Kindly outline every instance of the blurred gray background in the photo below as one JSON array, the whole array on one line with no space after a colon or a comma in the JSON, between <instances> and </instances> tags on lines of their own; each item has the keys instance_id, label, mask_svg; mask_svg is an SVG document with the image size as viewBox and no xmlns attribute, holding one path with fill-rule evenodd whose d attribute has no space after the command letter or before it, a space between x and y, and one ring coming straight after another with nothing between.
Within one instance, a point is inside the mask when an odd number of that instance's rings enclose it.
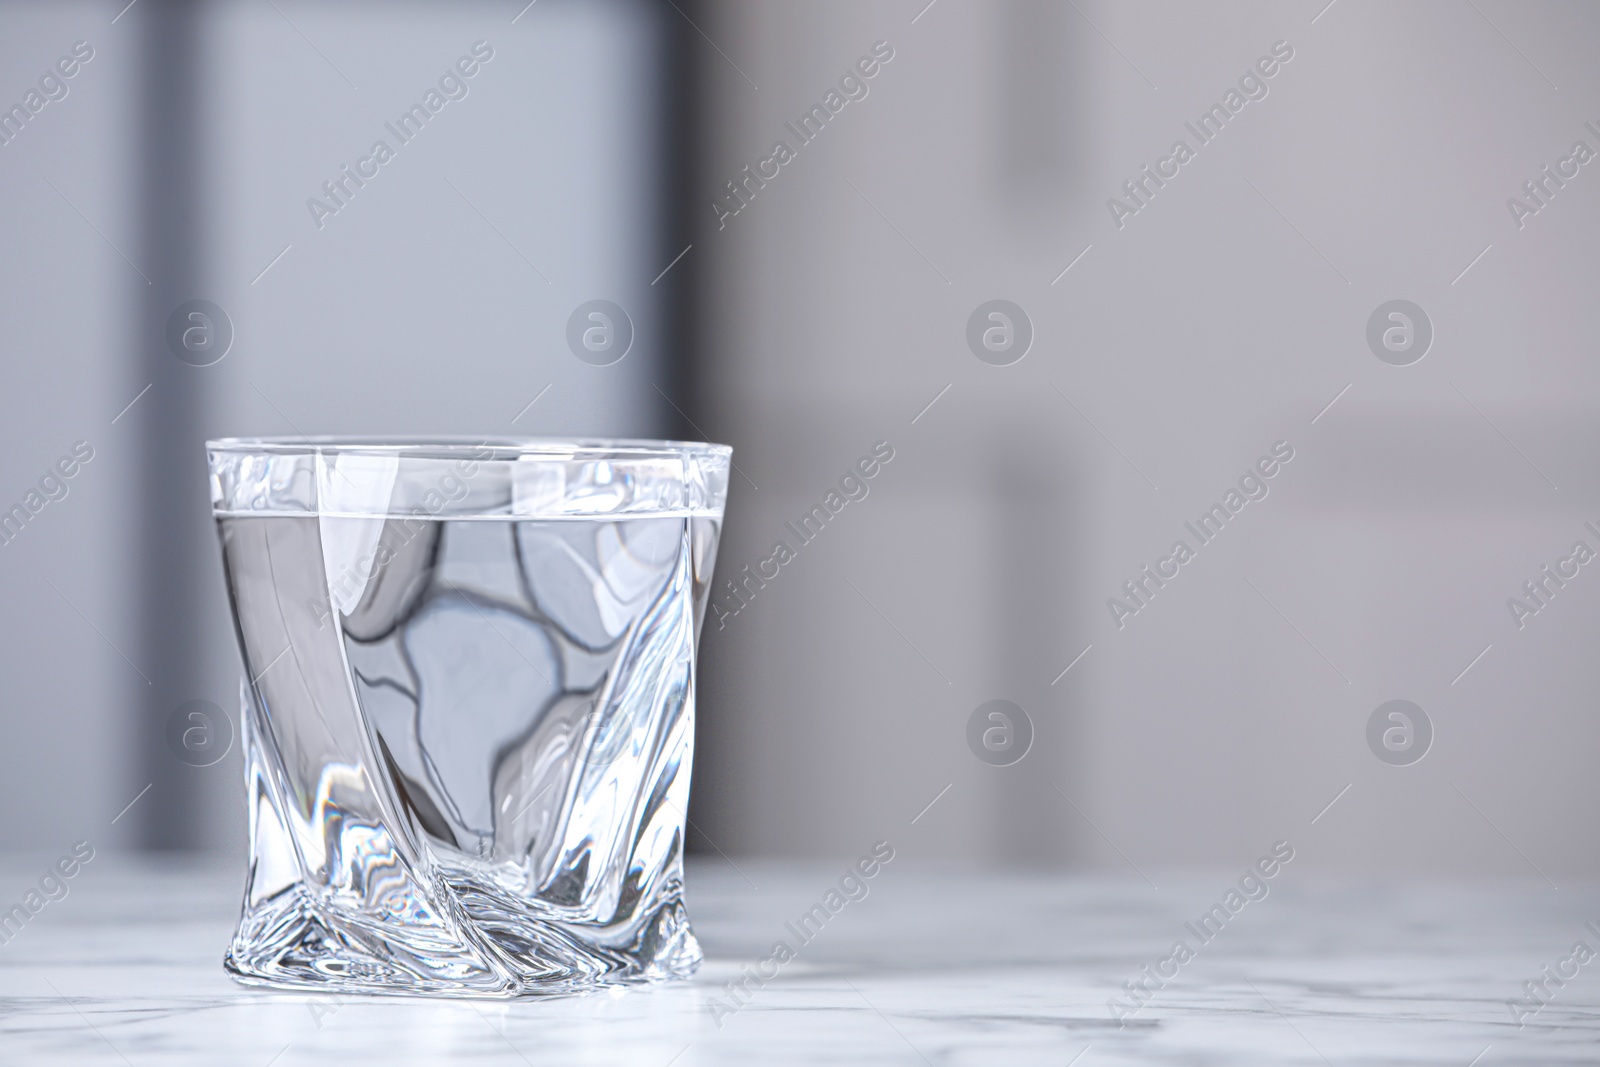
<instances>
[{"instance_id":1,"label":"blurred gray background","mask_svg":"<svg viewBox=\"0 0 1600 1067\"><path fill-rule=\"evenodd\" d=\"M706 623L692 845L723 856L849 857L881 837L928 862L1140 871L1245 863L1284 838L1308 868L1331 874L1596 874L1598 568L1583 566L1520 629L1506 602L1581 541L1600 551L1594 343L1600 168L1580 164L1559 188L1541 172L1600 144L1600 11L1580 3L1123 3L1053 0L837 2L176 3L11 5L0 11L0 102L10 107L81 40L94 55L0 150L1 497L9 509L80 439L95 457L0 550L0 657L7 725L0 751L0 847L49 850L82 837L117 848L239 851L244 836L237 750L209 768L184 765L163 738L174 708L199 698L232 710L239 671L207 506L202 440L222 434L378 433L704 435L736 446L719 579L756 565L877 441L895 458L737 614ZM494 59L320 229L306 205L480 40ZM1280 441L1293 460L1120 629L1107 606ZM596 297L626 308L637 339L621 363L593 368L566 349L567 316ZM178 361L164 338L171 310L197 297L224 307L236 334L227 358L204 368ZM993 366L968 346L968 318L995 298L1020 306L1034 337L1019 362ZM1397 698L1420 706L1434 735L1420 762L1386 764L1367 741L1374 709ZM1368 318L1397 298L1420 306L1434 333L1425 357L1398 367L1368 346ZM1027 755L1005 767L981 761L966 739L975 709L1012 700L1032 723ZM1207 144L1189 129L1276 48L1292 51ZM1195 153L1140 205L1123 190L1183 139ZM781 139L795 154L758 187L754 174ZM829 117L808 142L795 131L816 105ZM839 85L877 47L874 76Z\"/></svg>"}]
</instances>

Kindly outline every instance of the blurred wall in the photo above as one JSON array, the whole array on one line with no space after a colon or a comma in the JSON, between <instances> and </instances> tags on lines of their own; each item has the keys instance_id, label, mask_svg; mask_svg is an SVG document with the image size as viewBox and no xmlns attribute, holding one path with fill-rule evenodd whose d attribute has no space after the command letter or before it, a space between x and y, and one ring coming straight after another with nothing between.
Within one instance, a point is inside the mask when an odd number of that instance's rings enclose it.
<instances>
[{"instance_id":1,"label":"blurred wall","mask_svg":"<svg viewBox=\"0 0 1600 1067\"><path fill-rule=\"evenodd\" d=\"M3 846L49 849L81 837L120 846L238 848L237 748L210 767L182 763L166 739L175 712L195 699L232 712L238 670L203 487L202 440L218 434L410 433L703 434L737 447L721 565L717 616L705 626L693 845L730 854L849 856L877 838L950 863L1073 866L1125 872L1248 862L1278 838L1292 840L1307 868L1354 873L1592 874L1596 676L1588 646L1600 607L1587 564L1557 588L1541 571L1600 541L1592 451L1595 196L1586 162L1558 186L1540 170L1600 144L1592 52L1600 16L1579 4L1143 3L941 0L781 3L176 4L11 6L0 12L0 101L19 102L81 40L94 52L1 147L0 501L39 508L0 550ZM480 40L495 55L331 216L307 208ZM628 358L596 368L566 349L567 318L593 298L620 303L636 328ZM220 306L234 334L226 357L205 367L178 360L165 333L174 311L196 299ZM1295 452L1207 544L1188 529L1281 441ZM1417 304L1433 333L1421 360L1383 348L1384 304ZM1420 707L1433 736L1414 750L1385 750L1381 705L1399 698ZM1026 355L982 346L993 300L1007 301ZM1145 576L1182 538L1195 554L1158 588ZM1233 89L1240 103L1205 139L1190 129ZM82 440L94 458L40 488Z\"/></svg>"},{"instance_id":2,"label":"blurred wall","mask_svg":"<svg viewBox=\"0 0 1600 1067\"><path fill-rule=\"evenodd\" d=\"M238 747L210 766L179 760L168 738L173 715L195 699L235 714L239 666L209 511L203 445L207 436L423 433L648 436L679 432L672 297L682 283L664 269L680 249L664 207L676 172L668 26L659 7L632 1L457 4L141 3L122 12L99 5L13 6L0 13L0 68L13 74L0 93L17 96L80 38L96 49L62 101L49 103L0 154L0 186L15 209L1 217L5 348L3 493L16 500L80 437L97 450L60 502L48 504L0 554L8 738L0 753L1 845L48 848L79 837L142 848L238 848L243 841ZM595 298L621 305L633 325L632 349L609 367L580 361L566 344L569 315ZM225 355L178 358L168 340L168 319L197 299L221 308L213 328L233 335ZM403 141L390 128L433 90L446 102ZM345 177L382 139L394 154L361 186Z\"/></svg>"},{"instance_id":3,"label":"blurred wall","mask_svg":"<svg viewBox=\"0 0 1600 1067\"><path fill-rule=\"evenodd\" d=\"M128 754L140 741L134 714L149 684L133 660L137 634L127 616L140 440L130 417L116 418L138 389L129 368L129 325L142 277L129 257L137 243L137 191L131 178L137 116L135 94L141 70L137 33L99 4L11 5L0 14L0 94L9 124L0 119L0 251L0 328L4 380L0 402L0 508L27 507L29 492L40 509L0 539L0 670L4 728L0 738L0 842L56 850L81 838L98 845L127 831L128 819L110 823L138 788ZM47 497L41 483L65 459L74 473ZM11 116L32 90L38 111L23 121ZM94 457L79 465L71 451L80 440Z\"/></svg>"},{"instance_id":4,"label":"blurred wall","mask_svg":"<svg viewBox=\"0 0 1600 1067\"><path fill-rule=\"evenodd\" d=\"M1596 633L1600 584L1585 567L1519 628L1507 602L1581 540L1600 550L1593 454L1597 369L1592 357L1599 182L1585 165L1519 226L1506 201L1583 141L1600 151L1593 51L1600 13L1574 4L1074 3L897 0L877 3L710 4L704 11L707 116L700 194L709 420L739 461L721 573L760 562L875 440L892 441L896 458L706 641L698 826L727 853L848 855L879 836L954 862L1067 864L1123 871L1248 862L1278 838L1294 841L1307 868L1378 874L1465 872L1547 875L1595 871ZM1021 705L1036 734L1020 763L989 766L968 746L969 717L993 698ZM968 346L968 317L997 297L1021 306L1035 335L1021 362L996 367ZM1422 760L1396 766L1368 744L1368 719L1393 698L1420 706L1434 733ZM1396 298L1420 305L1435 334L1424 358L1390 351L1368 345L1368 318ZM1207 544L1186 530L1280 441L1294 454ZM810 138L795 125L881 40L894 56ZM1195 554L1133 614L1107 607L1182 538ZM1182 138L1192 152L1161 185L1144 177ZM762 166L780 139L796 150L758 185L741 168ZM1190 128L1232 89L1240 94L1203 138Z\"/></svg>"}]
</instances>

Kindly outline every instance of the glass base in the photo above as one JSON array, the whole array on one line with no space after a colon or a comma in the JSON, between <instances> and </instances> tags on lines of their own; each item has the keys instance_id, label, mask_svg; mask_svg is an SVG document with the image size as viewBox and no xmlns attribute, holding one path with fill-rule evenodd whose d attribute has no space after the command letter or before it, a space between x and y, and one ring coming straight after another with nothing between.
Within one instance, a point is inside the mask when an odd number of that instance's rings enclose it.
<instances>
[{"instance_id":1,"label":"glass base","mask_svg":"<svg viewBox=\"0 0 1600 1067\"><path fill-rule=\"evenodd\" d=\"M681 854L673 858L646 906L636 895L618 905L625 920L609 924L566 922L532 916L528 904L470 881L466 871L448 872L437 866L426 879L394 849L382 827L341 827L341 852L360 859L360 875L343 885L313 887L298 875L299 857L269 788L269 768L255 723L249 689L244 687L243 733L250 810L252 851L244 910L223 964L228 973L244 984L290 989L367 994L410 994L478 998L570 995L612 986L684 979L695 974L703 958L682 902Z\"/></svg>"},{"instance_id":2,"label":"glass base","mask_svg":"<svg viewBox=\"0 0 1600 1067\"><path fill-rule=\"evenodd\" d=\"M554 924L520 924L519 937L539 939L521 953L490 945L409 944L405 932L389 928L380 930L316 908L298 888L246 913L223 963L228 973L243 984L290 989L369 994L415 994L450 997L493 998L571 995L613 986L690 978L703 958L679 901L663 905L646 919L647 933L631 951L612 952L588 945Z\"/></svg>"}]
</instances>

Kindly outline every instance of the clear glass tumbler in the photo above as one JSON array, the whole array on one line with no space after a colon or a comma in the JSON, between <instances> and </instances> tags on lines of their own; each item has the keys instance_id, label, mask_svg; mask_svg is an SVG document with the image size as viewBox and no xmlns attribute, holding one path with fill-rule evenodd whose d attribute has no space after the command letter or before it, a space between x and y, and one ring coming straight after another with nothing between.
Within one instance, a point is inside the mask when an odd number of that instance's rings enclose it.
<instances>
[{"instance_id":1,"label":"clear glass tumbler","mask_svg":"<svg viewBox=\"0 0 1600 1067\"><path fill-rule=\"evenodd\" d=\"M638 441L297 439L218 440L208 443L213 504L245 671L241 691L251 857L242 917L224 965L241 982L300 988L464 996L556 995L609 984L688 977L702 958L682 903L682 854L692 758L696 646L705 608L726 494L731 449L714 444Z\"/></svg>"}]
</instances>

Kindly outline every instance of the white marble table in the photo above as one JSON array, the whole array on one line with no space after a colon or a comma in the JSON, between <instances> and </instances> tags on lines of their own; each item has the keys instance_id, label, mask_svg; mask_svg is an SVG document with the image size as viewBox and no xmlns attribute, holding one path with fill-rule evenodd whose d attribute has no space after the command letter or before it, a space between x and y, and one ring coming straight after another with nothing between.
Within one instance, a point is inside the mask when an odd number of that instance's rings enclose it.
<instances>
[{"instance_id":1,"label":"white marble table","mask_svg":"<svg viewBox=\"0 0 1600 1067\"><path fill-rule=\"evenodd\" d=\"M880 873L866 899L848 905L737 1013L716 1020L713 1004L733 1005L722 985L768 953L785 926L821 898L845 866L790 867L709 861L691 867L689 903L709 960L696 981L611 995L508 1003L312 997L246 989L225 978L218 960L235 918L240 870L137 863L102 855L0 951L0 1064L230 1065L288 1067L315 1063L630 1064L648 1067L806 1063L924 1064L1392 1064L1491 1065L1600 1063L1600 959L1584 967L1519 1029L1505 1003L1581 940L1600 950L1584 920L1600 921L1597 887L1504 881L1391 887L1308 885L1280 877L1266 899L1249 904L1123 1027L1112 1020L1106 1001L1169 948L1229 885L1227 876L1147 884L1064 877L977 877L934 873L900 861ZM0 866L0 906L8 907L44 869L42 859Z\"/></svg>"}]
</instances>

